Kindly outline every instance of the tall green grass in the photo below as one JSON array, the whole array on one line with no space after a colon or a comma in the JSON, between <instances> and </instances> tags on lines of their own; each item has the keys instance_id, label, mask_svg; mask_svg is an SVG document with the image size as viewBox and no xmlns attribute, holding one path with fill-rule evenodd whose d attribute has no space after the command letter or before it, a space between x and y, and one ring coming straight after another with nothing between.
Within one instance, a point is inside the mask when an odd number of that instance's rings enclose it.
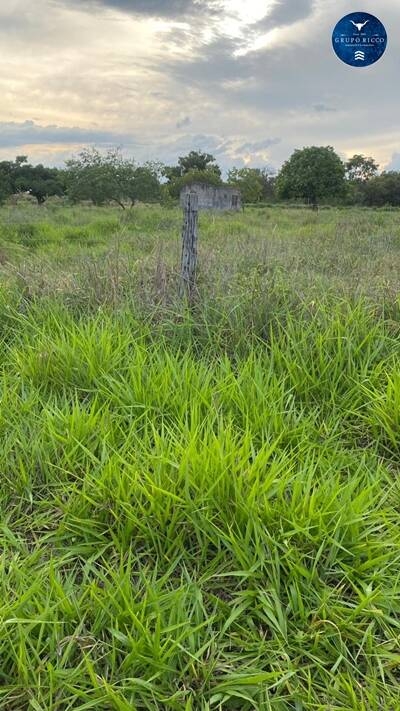
<instances>
[{"instance_id":1,"label":"tall green grass","mask_svg":"<svg viewBox=\"0 0 400 711\"><path fill-rule=\"evenodd\" d=\"M390 269L373 280L374 265L366 265L362 294L354 290L351 252L360 265L366 246L391 264L399 257L392 214L378 227L370 217L377 244L363 234L347 235L335 258L329 235L337 234L343 217L326 210L320 217L293 211L276 216L266 254L261 234L271 219L269 212L247 216L203 217L203 257L196 305L190 313L174 297L175 226L180 216L154 208L123 217L93 215L93 221L121 219L117 260L95 246L67 237L31 248L8 239L0 303L0 468L2 475L0 494L0 708L10 711L67 711L71 709L190 711L396 711L400 706L399 470L400 388L399 318L393 283L380 290L378 280L394 278ZM67 229L92 230L86 212L63 218L78 222ZM48 232L36 232L43 240L61 225L63 212L48 216ZM92 281L73 291L84 273L83 258L92 259ZM292 256L306 254L307 247L315 278ZM294 234L307 218L308 237ZM158 245L164 230L166 243L160 256ZM62 288L49 290L58 275ZM36 276L42 254L42 283ZM135 262L137 271L123 272ZM326 243L317 237L326 230Z\"/></svg>"}]
</instances>

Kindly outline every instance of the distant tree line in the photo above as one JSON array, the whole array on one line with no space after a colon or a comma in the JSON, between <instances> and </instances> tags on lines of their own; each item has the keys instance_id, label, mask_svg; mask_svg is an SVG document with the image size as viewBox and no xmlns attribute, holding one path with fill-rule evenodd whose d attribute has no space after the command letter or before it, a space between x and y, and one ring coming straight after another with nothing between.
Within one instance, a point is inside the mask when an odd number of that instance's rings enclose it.
<instances>
[{"instance_id":1,"label":"distant tree line","mask_svg":"<svg viewBox=\"0 0 400 711\"><path fill-rule=\"evenodd\" d=\"M314 207L322 203L369 206L400 206L400 172L394 171L378 173L379 167L373 158L358 153L346 162L342 161L331 146L326 147L310 147L295 151L288 161L284 163L275 183L275 193L277 198L283 200L301 200Z\"/></svg>"},{"instance_id":2,"label":"distant tree line","mask_svg":"<svg viewBox=\"0 0 400 711\"><path fill-rule=\"evenodd\" d=\"M65 183L63 179L63 172L55 168L47 168L42 165L33 166L29 164L26 156L19 156L13 161L4 161L0 162L0 201L2 202L8 197L14 194L21 193L28 193L35 197L39 205L44 203L47 197L55 195L62 196L65 192Z\"/></svg>"},{"instance_id":3,"label":"distant tree line","mask_svg":"<svg viewBox=\"0 0 400 711\"><path fill-rule=\"evenodd\" d=\"M148 162L139 166L133 159L125 158L119 149L109 149L105 154L94 148L85 148L76 156L67 161L63 169L30 164L26 156L17 156L15 161L0 161L0 203L18 194L31 195L41 206L49 197L57 196L73 203L89 201L98 206L113 203L124 209L134 206L138 202L173 202L178 200L181 189L192 182L203 182L217 186L223 185L222 172L213 155L200 151L193 151L178 159L177 165L167 166L157 162ZM373 158L357 154L344 163L331 146L321 147L312 146L295 151L277 175L269 168L234 167L228 172L225 184L239 188L244 203L256 204L288 201L301 202L316 208L319 204L379 206L400 206L400 171L379 172L379 167Z\"/></svg>"}]
</instances>

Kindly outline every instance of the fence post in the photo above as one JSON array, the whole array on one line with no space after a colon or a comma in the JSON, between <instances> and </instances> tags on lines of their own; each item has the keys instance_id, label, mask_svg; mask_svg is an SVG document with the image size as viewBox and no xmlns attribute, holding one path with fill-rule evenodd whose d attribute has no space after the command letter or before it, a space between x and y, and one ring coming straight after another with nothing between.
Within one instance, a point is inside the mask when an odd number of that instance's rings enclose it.
<instances>
[{"instance_id":1,"label":"fence post","mask_svg":"<svg viewBox=\"0 0 400 711\"><path fill-rule=\"evenodd\" d=\"M190 193L185 196L184 205L184 218L182 234L181 280L180 283L180 296L186 295L189 300L191 300L195 286L196 277L197 257L198 225L198 196L194 193Z\"/></svg>"}]
</instances>

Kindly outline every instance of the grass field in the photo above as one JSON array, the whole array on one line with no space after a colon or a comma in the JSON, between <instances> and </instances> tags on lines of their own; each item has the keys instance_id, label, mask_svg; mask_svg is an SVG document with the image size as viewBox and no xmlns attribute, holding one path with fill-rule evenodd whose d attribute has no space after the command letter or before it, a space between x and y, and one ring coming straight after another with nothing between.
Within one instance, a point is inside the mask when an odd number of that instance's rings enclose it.
<instances>
[{"instance_id":1,"label":"grass field","mask_svg":"<svg viewBox=\"0 0 400 711\"><path fill-rule=\"evenodd\" d=\"M179 210L143 206L132 211L56 207L0 210L1 445L0 534L0 708L9 711L129 710L174 711L397 711L400 707L400 348L400 213L379 211L252 209L238 215L201 215L198 294L190 312L177 298L181 218Z\"/></svg>"}]
</instances>

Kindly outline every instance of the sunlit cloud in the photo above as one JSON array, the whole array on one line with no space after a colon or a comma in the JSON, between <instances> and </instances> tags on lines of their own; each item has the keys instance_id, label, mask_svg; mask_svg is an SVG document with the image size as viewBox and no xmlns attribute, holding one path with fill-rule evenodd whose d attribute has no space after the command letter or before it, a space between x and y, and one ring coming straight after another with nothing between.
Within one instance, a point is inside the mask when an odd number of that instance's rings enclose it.
<instances>
[{"instance_id":1,"label":"sunlit cloud","mask_svg":"<svg viewBox=\"0 0 400 711\"><path fill-rule=\"evenodd\" d=\"M381 62L365 71L357 73L339 63L331 49L331 32L338 19L348 11L347 0L154 0L42 0L33 7L24 0L8 0L0 6L0 38L2 53L0 124L0 156L8 157L27 152L34 158L57 164L84 145L122 145L124 151L140 160L156 158L173 163L183 152L197 148L215 152L222 166L281 164L296 147L313 144L334 145L343 156L353 152L368 152L387 165L400 151L400 130L397 124L400 100L394 90L398 76L400 5L394 0L380 0L379 12L389 31L389 49ZM378 12L374 0L364 0L365 11Z\"/></svg>"},{"instance_id":2,"label":"sunlit cloud","mask_svg":"<svg viewBox=\"0 0 400 711\"><path fill-rule=\"evenodd\" d=\"M243 0L224 0L223 5L223 13L220 24L220 30L229 36L236 37L245 37L249 32L249 28L257 22L266 17L275 5L277 0L253 0L253 2L243 2Z\"/></svg>"}]
</instances>

